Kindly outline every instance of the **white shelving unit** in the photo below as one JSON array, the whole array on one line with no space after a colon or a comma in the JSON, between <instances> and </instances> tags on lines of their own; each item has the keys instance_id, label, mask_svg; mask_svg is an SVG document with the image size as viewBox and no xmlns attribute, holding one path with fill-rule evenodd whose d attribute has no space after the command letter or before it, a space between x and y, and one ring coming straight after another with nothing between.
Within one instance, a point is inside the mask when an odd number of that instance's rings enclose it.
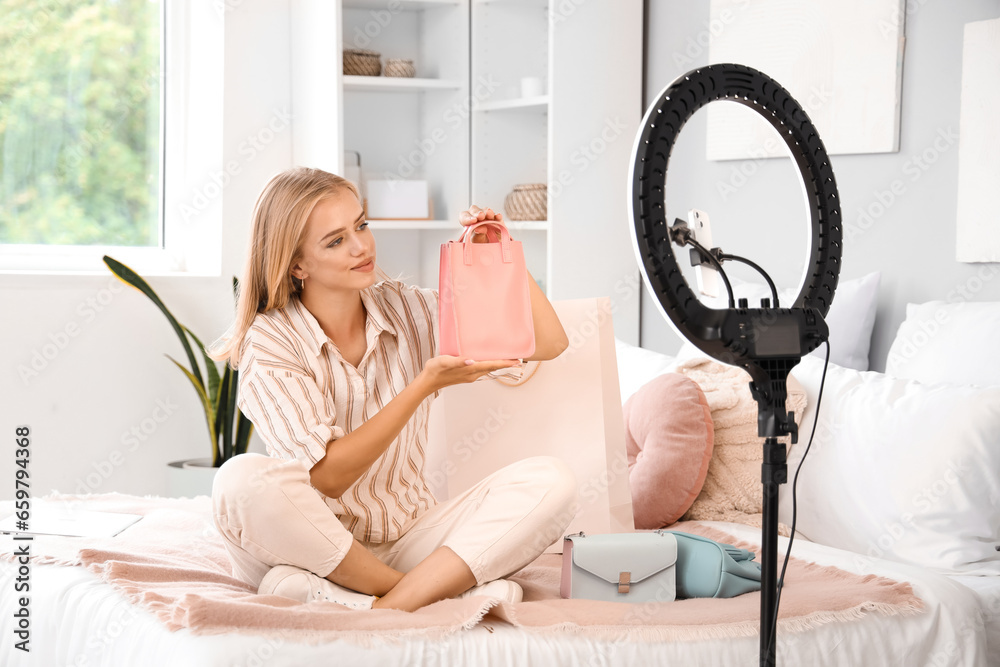
<instances>
[{"instance_id":1,"label":"white shelving unit","mask_svg":"<svg viewBox=\"0 0 1000 667\"><path fill-rule=\"evenodd\" d=\"M436 8L445 6L455 6L463 4L463 0L399 0L397 4L403 9L419 9ZM352 8L356 8L378 10L386 10L390 3L386 0L344 0L344 5Z\"/></svg>"},{"instance_id":2,"label":"white shelving unit","mask_svg":"<svg viewBox=\"0 0 1000 667\"><path fill-rule=\"evenodd\" d=\"M437 286L438 246L459 232L458 213L469 204L469 17L469 0L291 0L293 135L293 162L315 166L344 175L346 150L361 154L362 190L368 180L418 179L427 181L433 220L371 220L371 229L377 233L378 263L391 274L421 285ZM379 52L383 66L389 57L414 60L415 78L343 75L343 49L358 48Z\"/></svg>"},{"instance_id":3,"label":"white shelving unit","mask_svg":"<svg viewBox=\"0 0 1000 667\"><path fill-rule=\"evenodd\" d=\"M529 269L551 298L564 299L605 295L613 298L616 335L629 342L638 341L638 277L626 217L626 176L631 143L641 117L642 0L585 3L533 0L291 0L293 161L343 174L345 150L360 152L363 179L422 179L428 182L433 220L371 220L371 228L377 233L379 262L390 274L424 286L436 286L440 243L459 237L458 213L472 203L502 209L505 196L519 183L548 183L547 221L506 221L514 236L524 244ZM410 79L343 75L342 52L346 47L377 50L383 58L413 59L417 75ZM544 81L543 94L522 97L521 78L535 77Z\"/></svg>"},{"instance_id":4,"label":"white shelving unit","mask_svg":"<svg viewBox=\"0 0 1000 667\"><path fill-rule=\"evenodd\" d=\"M344 91L414 92L440 90L461 90L464 86L464 82L453 80L445 80L421 78L401 78L343 75L343 81Z\"/></svg>"},{"instance_id":5,"label":"white shelving unit","mask_svg":"<svg viewBox=\"0 0 1000 667\"><path fill-rule=\"evenodd\" d=\"M528 98L512 99L480 103L474 109L480 112L492 111L515 110L517 109L529 111L535 111L548 114L549 96L542 95Z\"/></svg>"},{"instance_id":6,"label":"white shelving unit","mask_svg":"<svg viewBox=\"0 0 1000 667\"><path fill-rule=\"evenodd\" d=\"M472 191L474 200L501 203L516 184L547 183L547 221L522 223L507 220L512 230L522 224L517 236L524 244L528 268L553 299L611 296L616 336L628 342L638 343L640 290L627 217L626 183L632 142L641 119L642 3L638 0L580 3L555 0L475 0L472 5L472 79L493 83L489 98L475 100L472 124ZM527 77L543 80L543 94L523 98L521 80Z\"/></svg>"}]
</instances>

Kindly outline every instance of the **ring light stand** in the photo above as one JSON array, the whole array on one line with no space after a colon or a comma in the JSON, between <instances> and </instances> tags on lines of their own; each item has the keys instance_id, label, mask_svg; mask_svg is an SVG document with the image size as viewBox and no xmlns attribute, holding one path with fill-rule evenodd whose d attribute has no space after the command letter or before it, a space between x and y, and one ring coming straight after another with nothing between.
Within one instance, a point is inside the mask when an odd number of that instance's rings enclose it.
<instances>
[{"instance_id":1,"label":"ring light stand","mask_svg":"<svg viewBox=\"0 0 1000 667\"><path fill-rule=\"evenodd\" d=\"M774 665L776 648L778 487L787 480L786 449L776 438L787 435L797 442L797 429L792 414L785 411L787 373L806 355L829 337L825 320L839 279L842 233L837 187L827 153L813 124L799 104L776 81L754 69L736 64L720 64L692 70L666 87L647 110L633 148L629 185L629 211L634 227L634 249L648 287L665 318L679 334L715 360L744 368L751 376L750 390L758 406L758 435L765 439L762 468L763 495L760 665ZM749 307L745 299L727 309L713 309L704 305L686 282L670 243L694 245L697 261L721 268L721 259L742 259L697 245L683 220L668 226L665 207L666 175L671 152L682 127L698 109L716 100L730 100L755 110L778 132L798 166L810 213L810 249L804 284L791 308L780 308L765 298L759 307Z\"/></svg>"}]
</instances>

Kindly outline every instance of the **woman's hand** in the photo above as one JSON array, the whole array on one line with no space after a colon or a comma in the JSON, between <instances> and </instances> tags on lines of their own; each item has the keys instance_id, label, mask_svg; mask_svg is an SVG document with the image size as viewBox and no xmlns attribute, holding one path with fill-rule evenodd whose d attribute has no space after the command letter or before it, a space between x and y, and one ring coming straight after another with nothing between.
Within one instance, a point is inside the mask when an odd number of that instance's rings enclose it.
<instances>
[{"instance_id":1,"label":"woman's hand","mask_svg":"<svg viewBox=\"0 0 1000 667\"><path fill-rule=\"evenodd\" d=\"M474 225L486 221L492 221L504 225L502 214L494 212L491 208L482 209L473 204L468 210L462 212L459 217L460 223L464 226ZM473 234L472 242L481 243L489 241L487 236L484 232L480 231Z\"/></svg>"},{"instance_id":2,"label":"woman's hand","mask_svg":"<svg viewBox=\"0 0 1000 667\"><path fill-rule=\"evenodd\" d=\"M521 363L517 359L507 360L473 361L454 356L442 355L428 360L417 379L423 382L428 395L438 390L451 385L472 382L486 374L501 369L517 366Z\"/></svg>"}]
</instances>

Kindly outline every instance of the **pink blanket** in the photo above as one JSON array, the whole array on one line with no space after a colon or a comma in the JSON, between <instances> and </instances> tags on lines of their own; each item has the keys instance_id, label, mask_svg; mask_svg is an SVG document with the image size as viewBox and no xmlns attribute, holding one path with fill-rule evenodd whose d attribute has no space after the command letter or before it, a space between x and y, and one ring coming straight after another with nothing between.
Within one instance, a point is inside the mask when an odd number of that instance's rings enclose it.
<instances>
[{"instance_id":1,"label":"pink blanket","mask_svg":"<svg viewBox=\"0 0 1000 667\"><path fill-rule=\"evenodd\" d=\"M402 639L416 635L434 639L470 627L491 616L533 632L585 633L588 637L606 639L676 640L756 635L760 601L757 592L730 599L695 599L664 603L629 604L560 599L558 591L561 556L544 555L512 577L524 588L524 601L514 605L481 598L443 600L412 613L389 610L354 611L330 602L300 603L274 595L263 596L232 576L221 538L212 524L209 498L177 499L132 496L115 493L85 496L51 495L45 499L77 503L88 509L141 514L145 517L113 538L36 537L31 546L34 562L85 566L137 604L149 609L172 630L187 628L197 634L244 632L315 642L345 638L363 642L375 639ZM789 564L780 610L779 633L798 632L826 622L855 620L870 612L889 615L917 613L923 606L908 584L870 575L862 576L793 559ZM730 536L691 521L675 528L755 550L757 546L739 543ZM5 535L0 547L3 558L11 561L15 543Z\"/></svg>"}]
</instances>

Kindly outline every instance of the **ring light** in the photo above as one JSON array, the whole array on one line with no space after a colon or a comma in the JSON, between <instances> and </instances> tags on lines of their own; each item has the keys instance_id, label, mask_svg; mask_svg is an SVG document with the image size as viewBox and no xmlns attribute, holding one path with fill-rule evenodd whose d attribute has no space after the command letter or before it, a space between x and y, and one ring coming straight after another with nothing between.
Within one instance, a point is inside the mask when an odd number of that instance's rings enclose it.
<instances>
[{"instance_id":1,"label":"ring light","mask_svg":"<svg viewBox=\"0 0 1000 667\"><path fill-rule=\"evenodd\" d=\"M803 357L829 338L825 318L832 302L839 277L842 243L841 215L834 173L818 133L802 107L775 80L752 68L734 64L720 64L692 70L667 86L647 110L633 146L629 184L629 212L633 225L634 250L648 287L664 316L677 333L714 359L745 368L751 377L750 390L758 405L758 434L765 438L762 468L763 494L760 665L774 665L778 590L776 570L778 486L787 480L786 449L776 438L789 434L793 443L797 441L797 426L785 407L787 374ZM667 169L674 144L683 126L702 106L723 99L754 109L777 131L798 167L810 216L809 256L804 280L792 308L772 307L768 299L752 309L743 298L736 308L730 290L730 308L712 309L702 303L686 281L671 244L695 246L693 263L713 264L726 279L720 261L737 258L755 267L752 262L697 244L683 220L669 224L665 203Z\"/></svg>"},{"instance_id":2,"label":"ring light","mask_svg":"<svg viewBox=\"0 0 1000 667\"><path fill-rule=\"evenodd\" d=\"M832 168L818 133L801 106L777 82L755 69L735 64L721 64L693 70L668 85L648 109L633 147L629 185L630 216L634 224L634 249L649 288L665 317L681 336L715 359L746 368L755 380L767 379L757 368L761 359L784 356L799 357L815 349L826 336L825 325L816 330L816 322L827 314L839 279L842 233L838 194ZM664 200L668 162L678 134L693 114L706 104L720 99L735 102L757 111L781 136L799 169L806 193L811 221L810 251L805 281L792 309L738 309L718 310L707 307L697 298L681 271L673 251ZM759 346L760 334L763 327L784 332L786 340ZM797 329L799 341L793 340Z\"/></svg>"}]
</instances>

